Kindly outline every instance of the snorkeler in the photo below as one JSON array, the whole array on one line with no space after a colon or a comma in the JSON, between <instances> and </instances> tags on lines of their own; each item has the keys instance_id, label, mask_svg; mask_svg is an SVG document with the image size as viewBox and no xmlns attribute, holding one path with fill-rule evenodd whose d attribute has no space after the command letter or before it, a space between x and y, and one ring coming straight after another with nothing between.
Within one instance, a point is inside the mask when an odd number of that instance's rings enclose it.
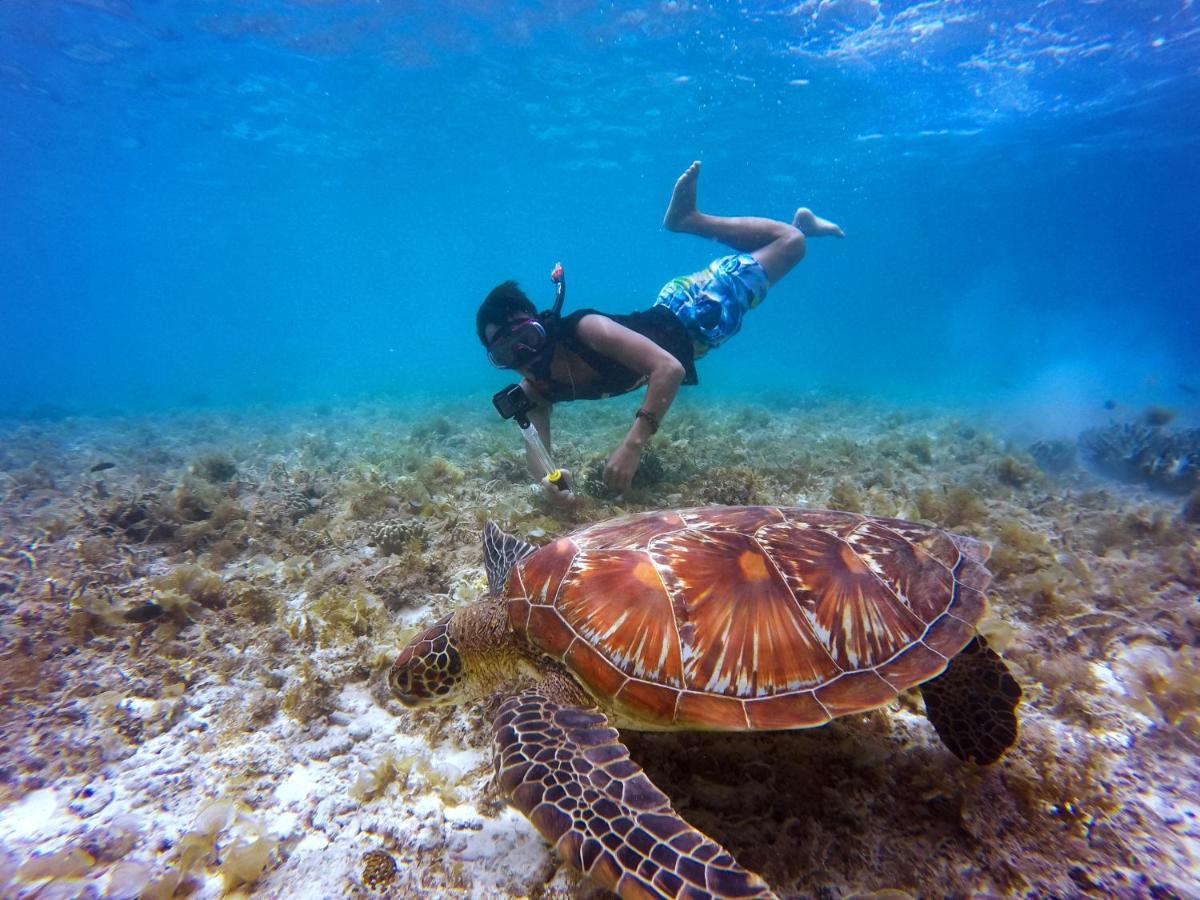
<instances>
[{"instance_id":1,"label":"snorkeler","mask_svg":"<svg viewBox=\"0 0 1200 900\"><path fill-rule=\"evenodd\" d=\"M625 437L608 457L603 479L610 488L622 492L629 489L647 440L658 430L681 384L697 384L694 361L739 332L745 312L762 302L768 290L804 258L807 237L844 236L840 227L800 207L790 224L768 218L711 216L700 212L696 204L700 162L693 162L676 182L663 222L667 230L714 239L738 252L716 259L700 272L673 280L663 287L651 309L627 314L608 314L585 308L564 316L539 312L513 280L503 283L490 292L477 311L477 334L494 366L518 371L524 377L519 387L527 399L527 414L548 449L550 441L550 412L555 403L581 399L600 399L625 393L646 385L645 397ZM529 466L555 505L570 505L575 499L572 491L550 483L532 455ZM561 301L563 287L561 269L556 269Z\"/></svg>"}]
</instances>

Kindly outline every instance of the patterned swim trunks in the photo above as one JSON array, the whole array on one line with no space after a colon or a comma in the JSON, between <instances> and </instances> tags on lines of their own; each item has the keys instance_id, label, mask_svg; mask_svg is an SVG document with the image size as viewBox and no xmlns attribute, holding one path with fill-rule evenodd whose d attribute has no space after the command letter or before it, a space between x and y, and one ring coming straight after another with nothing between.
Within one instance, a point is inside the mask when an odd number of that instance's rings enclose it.
<instances>
[{"instance_id":1,"label":"patterned swim trunks","mask_svg":"<svg viewBox=\"0 0 1200 900\"><path fill-rule=\"evenodd\" d=\"M736 254L714 260L706 269L691 275L673 279L662 288L654 304L669 307L681 321L697 348L697 355L719 346L739 331L746 312L760 303L765 298L769 285L766 273L760 263L749 254Z\"/></svg>"}]
</instances>

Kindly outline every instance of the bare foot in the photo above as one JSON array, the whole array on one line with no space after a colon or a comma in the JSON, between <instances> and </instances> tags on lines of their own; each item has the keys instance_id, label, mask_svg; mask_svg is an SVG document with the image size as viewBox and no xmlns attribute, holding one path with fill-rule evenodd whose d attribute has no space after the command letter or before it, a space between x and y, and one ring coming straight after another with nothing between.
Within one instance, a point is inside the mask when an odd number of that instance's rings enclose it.
<instances>
[{"instance_id":1,"label":"bare foot","mask_svg":"<svg viewBox=\"0 0 1200 900\"><path fill-rule=\"evenodd\" d=\"M694 161L677 180L663 221L664 227L670 231L688 231L689 222L699 215L697 209L697 185L700 166L700 161Z\"/></svg>"},{"instance_id":2,"label":"bare foot","mask_svg":"<svg viewBox=\"0 0 1200 900\"><path fill-rule=\"evenodd\" d=\"M844 231L835 223L816 216L807 208L801 207L796 212L792 224L807 237L834 236L840 238L844 238Z\"/></svg>"}]
</instances>

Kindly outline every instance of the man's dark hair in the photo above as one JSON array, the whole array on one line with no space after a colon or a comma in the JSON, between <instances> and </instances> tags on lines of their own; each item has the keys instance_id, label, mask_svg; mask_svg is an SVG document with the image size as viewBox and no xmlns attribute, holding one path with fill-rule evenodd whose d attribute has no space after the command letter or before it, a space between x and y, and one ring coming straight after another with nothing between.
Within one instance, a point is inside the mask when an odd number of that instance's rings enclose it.
<instances>
[{"instance_id":1,"label":"man's dark hair","mask_svg":"<svg viewBox=\"0 0 1200 900\"><path fill-rule=\"evenodd\" d=\"M477 334L481 343L487 347L486 330L488 325L503 326L510 321L514 313L531 316L535 316L537 311L534 305L514 281L510 280L499 285L490 292L479 307L476 319Z\"/></svg>"}]
</instances>

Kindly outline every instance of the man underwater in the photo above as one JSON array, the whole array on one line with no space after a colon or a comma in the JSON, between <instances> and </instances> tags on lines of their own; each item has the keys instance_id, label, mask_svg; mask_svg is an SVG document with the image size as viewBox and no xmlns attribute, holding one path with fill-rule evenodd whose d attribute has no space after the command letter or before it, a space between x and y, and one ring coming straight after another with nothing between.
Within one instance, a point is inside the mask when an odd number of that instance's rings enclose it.
<instances>
[{"instance_id":1,"label":"man underwater","mask_svg":"<svg viewBox=\"0 0 1200 900\"><path fill-rule=\"evenodd\" d=\"M626 393L644 385L647 393L624 439L608 456L603 481L619 493L629 490L647 440L658 430L681 384L697 384L695 361L739 332L745 313L763 301L768 290L804 258L807 238L844 235L840 227L801 206L790 223L759 217L722 217L701 213L696 205L700 162L693 162L677 180L663 222L666 230L717 240L737 252L714 260L703 271L667 282L650 309L628 314L607 314L585 308L546 323L514 281L504 282L489 293L477 311L477 334L494 366L517 370L523 377L520 387L532 405L527 414L548 449L550 445L550 416L554 403L583 399L599 399ZM575 495L541 478L544 491L557 506L573 504ZM529 465L536 478L543 475L532 458Z\"/></svg>"}]
</instances>

